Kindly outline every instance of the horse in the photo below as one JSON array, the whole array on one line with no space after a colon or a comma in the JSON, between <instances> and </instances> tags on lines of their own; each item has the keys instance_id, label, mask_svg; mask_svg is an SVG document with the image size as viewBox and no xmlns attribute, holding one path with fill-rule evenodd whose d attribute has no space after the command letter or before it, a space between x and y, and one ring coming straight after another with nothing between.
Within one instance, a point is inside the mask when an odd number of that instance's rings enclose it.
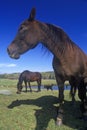
<instances>
[{"instance_id":1,"label":"horse","mask_svg":"<svg viewBox=\"0 0 87 130\"><path fill-rule=\"evenodd\" d=\"M86 108L87 104L87 82L87 57L86 55L78 45L72 41L69 37L64 31L61 27L40 21L35 19L36 12L36 8L32 8L28 19L27 19L21 24L17 34L13 41L10 44L7 48L8 55L12 58L17 59L21 57L19 56L31 49L33 49L40 43L42 43L53 55L53 60L52 65L54 70L57 83L57 84L59 88L59 96L58 94L59 100L59 105L56 120L56 124L60 126L61 125L63 124L63 116L64 112L63 108L64 100L64 83L67 79L72 87L75 83L75 86L79 87L78 86L82 78L85 86L86 90L84 93L86 96L84 100L84 104ZM84 115L86 116L85 112L84 110Z\"/></svg>"},{"instance_id":2,"label":"horse","mask_svg":"<svg viewBox=\"0 0 87 130\"><path fill-rule=\"evenodd\" d=\"M41 73L37 72L33 72L26 70L24 71L20 74L18 83L17 84L17 92L18 94L21 93L23 86L22 85L23 81L25 83L26 93L27 91L27 83L28 83L30 90L31 93L32 91L30 83L31 82L37 81L38 87L38 91L41 91L41 87L40 89L41 85L41 80L42 78Z\"/></svg>"}]
</instances>

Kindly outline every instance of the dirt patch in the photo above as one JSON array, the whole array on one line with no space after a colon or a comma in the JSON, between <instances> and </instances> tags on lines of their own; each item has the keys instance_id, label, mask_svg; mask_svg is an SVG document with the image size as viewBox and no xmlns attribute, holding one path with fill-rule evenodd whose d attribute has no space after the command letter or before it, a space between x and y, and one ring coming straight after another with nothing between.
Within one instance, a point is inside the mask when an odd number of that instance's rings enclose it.
<instances>
[{"instance_id":1,"label":"dirt patch","mask_svg":"<svg viewBox=\"0 0 87 130\"><path fill-rule=\"evenodd\" d=\"M0 94L9 95L13 94L12 93L10 90L0 90Z\"/></svg>"}]
</instances>

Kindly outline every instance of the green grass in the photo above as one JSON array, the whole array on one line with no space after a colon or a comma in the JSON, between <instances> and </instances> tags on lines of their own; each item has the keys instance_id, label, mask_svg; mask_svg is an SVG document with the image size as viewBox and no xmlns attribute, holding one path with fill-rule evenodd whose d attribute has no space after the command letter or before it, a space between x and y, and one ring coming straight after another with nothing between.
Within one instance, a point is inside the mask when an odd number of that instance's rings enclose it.
<instances>
[{"instance_id":1,"label":"green grass","mask_svg":"<svg viewBox=\"0 0 87 130\"><path fill-rule=\"evenodd\" d=\"M0 87L13 87L14 85L14 88L17 84L18 80L12 79L14 80L10 79L0 79ZM56 80L54 79L48 80L50 79L42 79L42 85L52 84L56 85ZM31 86L32 85L36 86L35 85L37 86L37 82L35 81L36 82L31 82ZM69 85L69 82L67 81L66 80L65 85Z\"/></svg>"},{"instance_id":2,"label":"green grass","mask_svg":"<svg viewBox=\"0 0 87 130\"><path fill-rule=\"evenodd\" d=\"M0 79L0 86L2 87L6 86L5 87L9 86L7 87L15 86L16 86L16 85L18 81L19 80L6 79ZM49 84L56 84L56 81L54 80L43 79L42 81L42 85ZM36 80L35 82L31 82L31 85L37 85L37 84Z\"/></svg>"},{"instance_id":3,"label":"green grass","mask_svg":"<svg viewBox=\"0 0 87 130\"><path fill-rule=\"evenodd\" d=\"M65 95L64 112L64 122L62 126L60 127L59 127L55 125L56 113L57 108L59 104L57 103L58 91L51 91L43 90L37 94L36 89L35 90L34 88L32 93L28 92L27 93L23 92L20 95L16 94L16 85L17 81L13 80L13 81L8 80L2 81L1 79L0 84L0 89L7 89L11 91L13 93L10 95L0 95L0 130L85 130L85 127L87 127L87 122L82 121L84 120L80 120L76 117L81 116L81 114L79 110L79 105L80 103L77 95L76 94L76 99L75 106L72 106L71 104L71 100L69 96L69 91L64 91Z\"/></svg>"}]
</instances>

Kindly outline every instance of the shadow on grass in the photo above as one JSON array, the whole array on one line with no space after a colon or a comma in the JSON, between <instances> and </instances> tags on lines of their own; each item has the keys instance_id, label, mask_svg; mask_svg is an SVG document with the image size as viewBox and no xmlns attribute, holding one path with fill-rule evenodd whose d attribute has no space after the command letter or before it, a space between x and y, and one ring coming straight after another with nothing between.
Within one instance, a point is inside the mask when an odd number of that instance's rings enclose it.
<instances>
[{"instance_id":1,"label":"shadow on grass","mask_svg":"<svg viewBox=\"0 0 87 130\"><path fill-rule=\"evenodd\" d=\"M46 130L46 129L48 126L48 124L51 119L55 120L57 115L57 107L53 104L57 104L58 100L58 98L53 96L43 96L37 99L25 100L16 100L11 103L8 107L10 109L14 108L15 107L19 106L23 104L28 105L35 105L39 107L41 107L41 109L34 109L35 111L36 122L36 126L35 130ZM78 101L75 102L75 106L72 106L70 101L65 101L63 108L64 106L64 121L63 119L64 125L65 125L71 128L78 130L87 130L87 122L84 121L79 119L78 117L82 115L81 114L79 108L80 102Z\"/></svg>"}]
</instances>

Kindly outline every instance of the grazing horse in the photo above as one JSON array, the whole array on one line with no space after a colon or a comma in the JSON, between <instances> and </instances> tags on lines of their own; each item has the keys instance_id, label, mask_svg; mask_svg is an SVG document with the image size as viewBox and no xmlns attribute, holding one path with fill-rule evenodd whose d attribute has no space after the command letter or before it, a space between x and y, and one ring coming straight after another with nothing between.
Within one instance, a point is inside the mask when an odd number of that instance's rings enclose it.
<instances>
[{"instance_id":1,"label":"grazing horse","mask_svg":"<svg viewBox=\"0 0 87 130\"><path fill-rule=\"evenodd\" d=\"M37 81L38 87L38 91L42 90L40 89L41 85L41 80L42 78L41 73L37 72L33 72L26 70L24 71L20 74L18 83L17 84L17 93L20 93L23 87L22 86L23 80L25 84L26 91L27 93L27 81L30 89L30 91L32 91L30 83L31 82Z\"/></svg>"},{"instance_id":2,"label":"grazing horse","mask_svg":"<svg viewBox=\"0 0 87 130\"><path fill-rule=\"evenodd\" d=\"M56 79L59 89L59 106L56 123L58 124L56 125L61 125L63 121L63 110L64 92L64 83L67 79L73 87L74 83L77 87L81 78L82 79L83 78L84 85L86 89L86 90L84 93L86 96L87 86L86 88L87 82L87 57L85 53L78 47L60 27L50 24L42 22L35 20L36 11L34 7L31 11L29 18L22 23L15 38L12 42L8 47L7 50L10 57L13 58L17 59L21 56L20 55L26 52L31 49L35 48L38 44L39 43L41 43L53 53L53 67L55 74ZM86 102L87 104L87 96L84 100L84 106ZM85 112L84 113L85 115Z\"/></svg>"}]
</instances>

